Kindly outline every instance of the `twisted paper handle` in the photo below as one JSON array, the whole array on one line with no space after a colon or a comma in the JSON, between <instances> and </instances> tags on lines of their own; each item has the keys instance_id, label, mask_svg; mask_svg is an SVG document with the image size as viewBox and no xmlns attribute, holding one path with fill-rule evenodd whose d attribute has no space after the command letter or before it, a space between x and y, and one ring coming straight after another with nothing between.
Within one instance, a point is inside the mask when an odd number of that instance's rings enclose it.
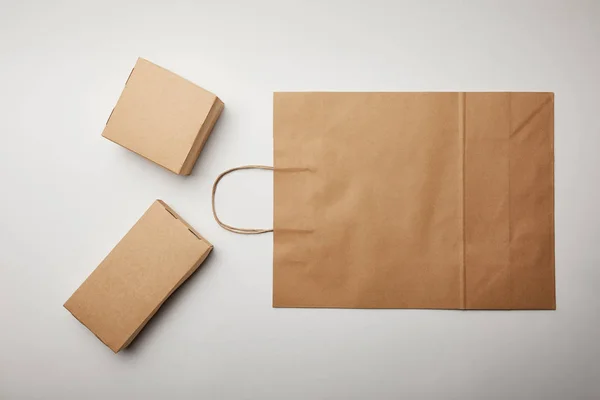
<instances>
[{"instance_id":1,"label":"twisted paper handle","mask_svg":"<svg viewBox=\"0 0 600 400\"><path fill-rule=\"evenodd\" d=\"M274 168L269 166L257 165L246 165L229 169L221 173L216 179L213 185L212 190L212 210L214 218L219 225L223 228L231 232L241 234L260 234L264 233L273 232L273 229L259 229L239 228L231 226L222 222L219 218L216 211L215 202L215 198L217 186L221 179L226 175L232 172L240 170L252 169L273 170Z\"/></svg>"}]
</instances>

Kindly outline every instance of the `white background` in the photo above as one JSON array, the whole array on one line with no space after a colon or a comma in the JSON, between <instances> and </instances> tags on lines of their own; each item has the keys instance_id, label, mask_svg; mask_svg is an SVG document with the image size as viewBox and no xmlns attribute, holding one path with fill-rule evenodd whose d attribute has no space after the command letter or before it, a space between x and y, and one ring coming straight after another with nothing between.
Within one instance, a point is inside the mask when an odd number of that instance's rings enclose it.
<instances>
[{"instance_id":1,"label":"white background","mask_svg":"<svg viewBox=\"0 0 600 400\"><path fill-rule=\"evenodd\" d=\"M6 399L514 399L596 399L600 397L600 20L600 1L209 1L102 1L91 2L5 1L0 10L0 399ZM210 212L210 187L217 173L232 166L251 163L272 164L272 92L280 90L426 91L431 90L535 90L556 92L556 282L558 310L554 312L484 312L389 310L272 309L272 235L239 236L218 228ZM155 199L164 199L216 247L207 263L179 290L129 348L115 356L61 306ZM100 137L101 131L138 56L144 57L195 82L220 96L227 106L190 177L179 177ZM270 172L250 170L224 179L218 197L222 218L231 224L266 228L272 224L272 177Z\"/></svg>"}]
</instances>

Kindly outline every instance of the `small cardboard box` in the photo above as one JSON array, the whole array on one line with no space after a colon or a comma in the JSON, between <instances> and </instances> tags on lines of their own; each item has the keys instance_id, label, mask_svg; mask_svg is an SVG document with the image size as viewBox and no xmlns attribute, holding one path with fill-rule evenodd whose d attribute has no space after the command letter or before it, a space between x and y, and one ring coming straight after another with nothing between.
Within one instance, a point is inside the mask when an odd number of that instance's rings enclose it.
<instances>
[{"instance_id":1,"label":"small cardboard box","mask_svg":"<svg viewBox=\"0 0 600 400\"><path fill-rule=\"evenodd\" d=\"M136 336L169 296L198 268L214 247L199 234L162 201L157 200L67 301L63 306L69 311L115 353L128 345Z\"/></svg>"},{"instance_id":2,"label":"small cardboard box","mask_svg":"<svg viewBox=\"0 0 600 400\"><path fill-rule=\"evenodd\" d=\"M144 59L139 58L126 83L123 91L106 124L102 136L180 175L189 175L224 106L218 97L185 79Z\"/></svg>"}]
</instances>

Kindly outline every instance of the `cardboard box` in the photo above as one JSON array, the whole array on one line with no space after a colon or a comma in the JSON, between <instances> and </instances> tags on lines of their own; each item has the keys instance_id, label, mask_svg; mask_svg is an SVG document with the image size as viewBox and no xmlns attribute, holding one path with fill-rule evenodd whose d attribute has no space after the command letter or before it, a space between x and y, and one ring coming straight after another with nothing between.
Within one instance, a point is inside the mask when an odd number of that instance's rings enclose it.
<instances>
[{"instance_id":1,"label":"cardboard box","mask_svg":"<svg viewBox=\"0 0 600 400\"><path fill-rule=\"evenodd\" d=\"M115 353L130 344L131 342L165 301L201 264L214 247L163 202L157 199L134 226L67 301L63 306L69 311Z\"/></svg>"},{"instance_id":2,"label":"cardboard box","mask_svg":"<svg viewBox=\"0 0 600 400\"><path fill-rule=\"evenodd\" d=\"M139 58L128 79L121 95L108 120L102 136L180 175L189 175L224 106L218 97L185 79L144 59Z\"/></svg>"}]
</instances>

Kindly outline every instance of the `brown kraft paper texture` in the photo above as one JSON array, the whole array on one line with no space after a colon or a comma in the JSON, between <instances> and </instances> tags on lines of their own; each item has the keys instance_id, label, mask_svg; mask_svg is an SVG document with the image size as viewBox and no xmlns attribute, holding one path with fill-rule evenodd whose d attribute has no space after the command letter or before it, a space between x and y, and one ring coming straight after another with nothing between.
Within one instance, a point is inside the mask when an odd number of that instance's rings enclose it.
<instances>
[{"instance_id":1,"label":"brown kraft paper texture","mask_svg":"<svg viewBox=\"0 0 600 400\"><path fill-rule=\"evenodd\" d=\"M300 92L274 94L274 265L273 306L278 307L416 308L460 309L555 309L554 254L554 94L503 92L491 93L338 93Z\"/></svg>"}]
</instances>

